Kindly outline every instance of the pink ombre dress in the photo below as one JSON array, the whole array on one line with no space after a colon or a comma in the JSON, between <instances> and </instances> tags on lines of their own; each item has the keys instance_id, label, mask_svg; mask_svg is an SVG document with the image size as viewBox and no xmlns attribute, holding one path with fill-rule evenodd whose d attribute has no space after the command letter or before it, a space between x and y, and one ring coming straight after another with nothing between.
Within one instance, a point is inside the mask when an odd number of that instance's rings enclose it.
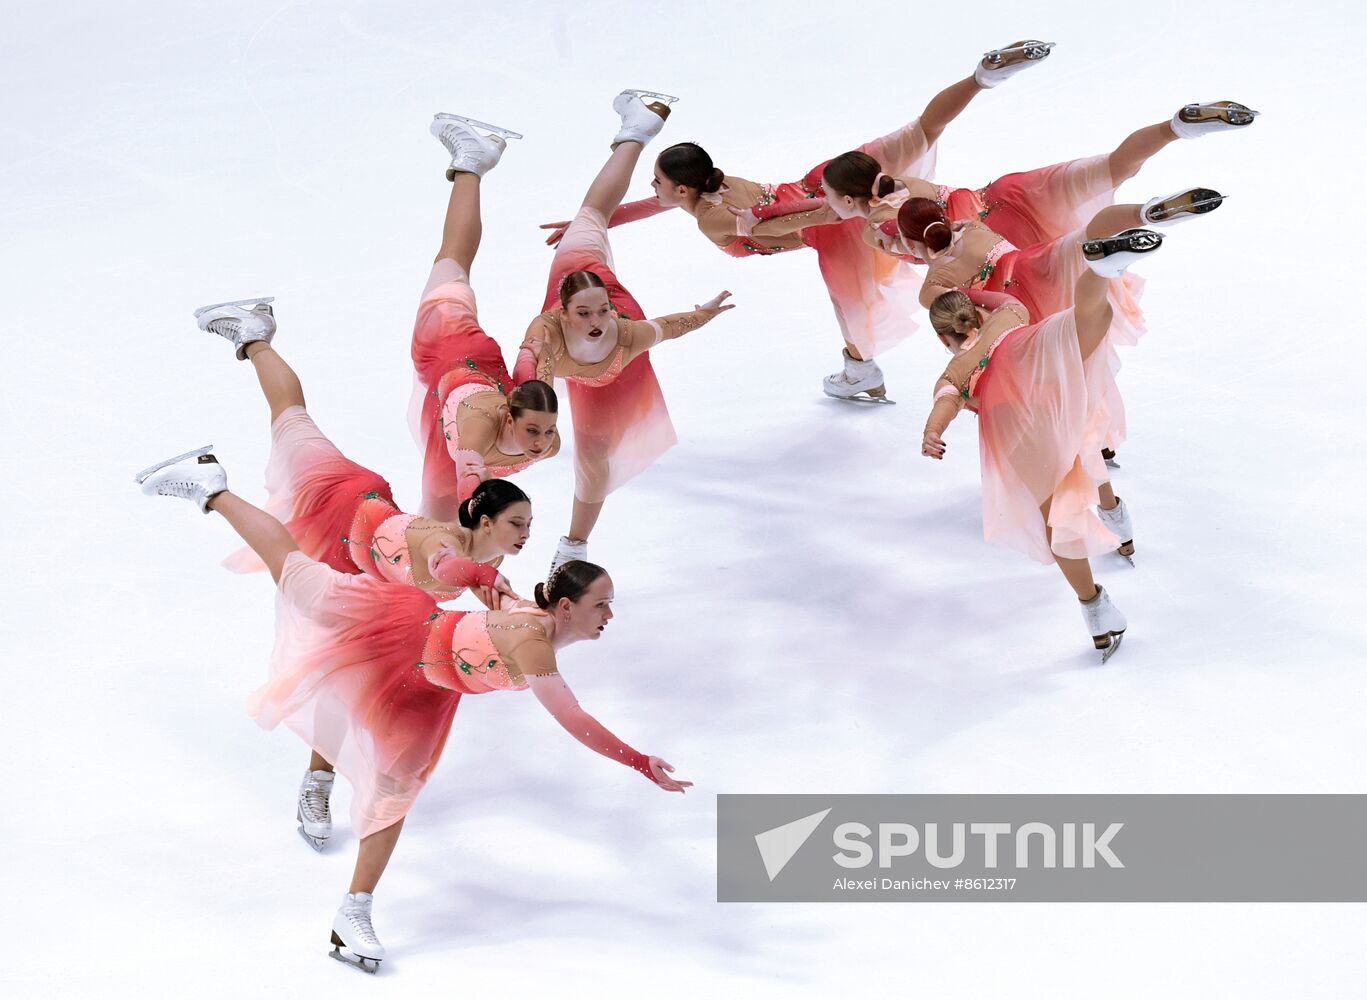
<instances>
[{"instance_id":1,"label":"pink ombre dress","mask_svg":"<svg viewBox=\"0 0 1367 1000\"><path fill-rule=\"evenodd\" d=\"M845 340L854 345L865 359L881 354L912 333L920 278L905 263L885 256L863 243L864 219L839 220L824 202L821 181L827 159L813 167L797 182L772 185L727 176L720 192L701 196L695 216L699 230L731 257L765 256L809 246L817 252L818 264ZM936 153L917 121L857 148L878 160L888 174L933 175ZM655 198L623 205L612 217L611 226L650 216L663 210ZM759 222L745 232L729 208L753 209Z\"/></svg>"},{"instance_id":2,"label":"pink ombre dress","mask_svg":"<svg viewBox=\"0 0 1367 1000\"><path fill-rule=\"evenodd\" d=\"M492 584L502 557L485 564L462 560L457 567L468 580L462 585L448 586L429 579L425 564L416 583L408 544L409 530L419 518L398 509L388 484L382 477L345 457L317 426L303 406L293 406L282 412L272 424L271 451L266 471L267 511L282 522L305 555L345 574L367 574L386 581L426 589L437 602L457 598L468 586ZM235 572L265 571L265 565L250 548L242 548L224 563ZM432 522L430 526L452 536L458 550L466 529Z\"/></svg>"},{"instance_id":3,"label":"pink ombre dress","mask_svg":"<svg viewBox=\"0 0 1367 1000\"><path fill-rule=\"evenodd\" d=\"M704 323L707 317L687 319L695 314L681 314L648 322L642 308L618 280L607 236L607 224L601 213L585 206L571 223L555 251L542 312L532 323L523 346L537 354L535 377L547 381L553 378L566 380L575 436L575 498L596 504L650 465L678 441L648 351L662 335L666 340ZM559 286L568 273L588 271L602 280L610 302L617 312L618 346L601 364L582 366L569 357L560 325Z\"/></svg>"},{"instance_id":4,"label":"pink ombre dress","mask_svg":"<svg viewBox=\"0 0 1367 1000\"><path fill-rule=\"evenodd\" d=\"M367 576L342 574L296 551L285 560L276 600L276 640L268 681L249 698L249 712L264 729L283 723L336 768L353 785L352 822L358 838L383 830L405 816L439 759L462 695L527 688L527 680L512 657L501 655L489 631L488 614L439 610L432 597L416 589ZM535 626L528 629L528 641L538 641ZM531 608L528 621L543 613Z\"/></svg>"},{"instance_id":5,"label":"pink ombre dress","mask_svg":"<svg viewBox=\"0 0 1367 1000\"><path fill-rule=\"evenodd\" d=\"M458 480L454 456L463 447L479 451L489 477L507 477L559 452L559 436L542 456L508 455L498 450L496 443L500 414L513 383L498 345L479 325L475 297L464 271L451 259L436 260L420 304L410 347L416 380L410 408L410 423L423 453L421 512L426 516L445 521L455 520L458 504L469 497L472 485ZM462 435L479 443L462 442Z\"/></svg>"},{"instance_id":6,"label":"pink ombre dress","mask_svg":"<svg viewBox=\"0 0 1367 1000\"><path fill-rule=\"evenodd\" d=\"M1023 552L1040 562L1051 563L1055 554L1076 560L1115 549L1119 541L1095 515L1099 485L1110 479L1099 453L1113 418L1107 409L1114 398L1114 375L1104 343L1083 361L1072 308L1032 324L1018 305L996 310L984 323L977 341L952 361L936 386L936 410L967 407L978 411L985 539ZM1040 505L1051 499L1052 550L1046 534ZM933 415L932 423L946 424L951 414ZM1112 297L1112 307L1119 317L1119 304Z\"/></svg>"}]
</instances>

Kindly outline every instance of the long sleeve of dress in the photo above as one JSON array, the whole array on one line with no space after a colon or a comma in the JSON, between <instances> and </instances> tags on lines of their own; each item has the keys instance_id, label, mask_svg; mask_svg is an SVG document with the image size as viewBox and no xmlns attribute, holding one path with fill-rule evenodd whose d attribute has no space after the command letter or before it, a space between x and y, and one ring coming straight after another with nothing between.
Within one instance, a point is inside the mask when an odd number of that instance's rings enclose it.
<instances>
[{"instance_id":1,"label":"long sleeve of dress","mask_svg":"<svg viewBox=\"0 0 1367 1000\"><path fill-rule=\"evenodd\" d=\"M776 202L751 209L756 221L747 233L738 234L762 240L793 234L811 226L832 224L841 221L823 198L786 202Z\"/></svg>"},{"instance_id":2,"label":"long sleeve of dress","mask_svg":"<svg viewBox=\"0 0 1367 1000\"><path fill-rule=\"evenodd\" d=\"M498 576L498 570L492 565L476 562L465 557L455 556L439 560L435 558L429 561L428 569L431 576L453 590L457 590L479 586L492 587Z\"/></svg>"},{"instance_id":3,"label":"long sleeve of dress","mask_svg":"<svg viewBox=\"0 0 1367 1000\"><path fill-rule=\"evenodd\" d=\"M927 434L932 432L942 436L947 428L964 406L964 400L960 391L949 380L941 378L937 383L934 404L928 417L924 430Z\"/></svg>"},{"instance_id":4,"label":"long sleeve of dress","mask_svg":"<svg viewBox=\"0 0 1367 1000\"><path fill-rule=\"evenodd\" d=\"M543 646L544 653L539 650L524 657L519 661L532 691L539 701L568 733L585 746L604 756L619 762L655 781L650 769L648 756L625 744L581 707L570 688L556 671L548 646ZM544 669L548 665L540 660L549 660L549 670Z\"/></svg>"},{"instance_id":5,"label":"long sleeve of dress","mask_svg":"<svg viewBox=\"0 0 1367 1000\"><path fill-rule=\"evenodd\" d=\"M671 206L662 205L656 196L621 204L612 214L608 222L608 227L616 227L624 224L649 218L668 210Z\"/></svg>"}]
</instances>

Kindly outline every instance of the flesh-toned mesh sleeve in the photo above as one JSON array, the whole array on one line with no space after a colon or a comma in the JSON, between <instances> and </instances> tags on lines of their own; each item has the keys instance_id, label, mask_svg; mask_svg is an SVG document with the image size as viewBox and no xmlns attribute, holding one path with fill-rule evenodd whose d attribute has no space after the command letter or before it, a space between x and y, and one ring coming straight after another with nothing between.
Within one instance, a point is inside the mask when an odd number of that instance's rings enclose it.
<instances>
[{"instance_id":1,"label":"flesh-toned mesh sleeve","mask_svg":"<svg viewBox=\"0 0 1367 1000\"><path fill-rule=\"evenodd\" d=\"M779 201L749 209L757 221L746 232L737 234L750 236L761 240L793 234L811 226L829 224L840 221L824 199L814 198L795 201Z\"/></svg>"},{"instance_id":2,"label":"flesh-toned mesh sleeve","mask_svg":"<svg viewBox=\"0 0 1367 1000\"><path fill-rule=\"evenodd\" d=\"M529 649L518 661L533 692L539 701L568 733L591 750L626 765L655 782L650 770L648 757L624 743L583 709L562 677L554 671L554 659L548 644L543 641L544 657L549 660L550 672L536 673L534 665L542 654ZM526 647L535 645L529 642Z\"/></svg>"},{"instance_id":3,"label":"flesh-toned mesh sleeve","mask_svg":"<svg viewBox=\"0 0 1367 1000\"><path fill-rule=\"evenodd\" d=\"M615 227L628 223L643 220L668 210L673 206L664 206L655 196L621 204L612 214L608 222L608 227Z\"/></svg>"},{"instance_id":4,"label":"flesh-toned mesh sleeve","mask_svg":"<svg viewBox=\"0 0 1367 1000\"><path fill-rule=\"evenodd\" d=\"M942 378L936 383L934 404L925 425L925 432L933 432L942 436L949 425L958 414L965 404L961 391L947 379Z\"/></svg>"}]
</instances>

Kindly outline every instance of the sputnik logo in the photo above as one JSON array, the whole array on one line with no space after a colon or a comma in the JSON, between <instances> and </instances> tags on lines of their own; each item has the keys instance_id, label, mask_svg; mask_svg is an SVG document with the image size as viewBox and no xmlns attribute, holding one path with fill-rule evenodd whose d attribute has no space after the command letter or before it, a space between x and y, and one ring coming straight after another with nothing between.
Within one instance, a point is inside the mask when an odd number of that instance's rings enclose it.
<instances>
[{"instance_id":1,"label":"sputnik logo","mask_svg":"<svg viewBox=\"0 0 1367 1000\"><path fill-rule=\"evenodd\" d=\"M755 835L755 840L770 882L774 880L813 833L832 809L828 808Z\"/></svg>"}]
</instances>

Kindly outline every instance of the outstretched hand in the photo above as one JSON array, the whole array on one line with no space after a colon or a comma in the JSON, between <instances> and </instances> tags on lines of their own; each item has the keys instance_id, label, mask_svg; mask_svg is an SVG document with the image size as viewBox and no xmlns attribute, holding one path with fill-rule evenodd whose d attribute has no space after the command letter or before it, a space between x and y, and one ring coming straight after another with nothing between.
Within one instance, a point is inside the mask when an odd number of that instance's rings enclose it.
<instances>
[{"instance_id":1,"label":"outstretched hand","mask_svg":"<svg viewBox=\"0 0 1367 1000\"><path fill-rule=\"evenodd\" d=\"M669 777L666 772L673 773L674 767L661 758L651 755L648 759L650 775L658 786L667 791L685 792L687 787L692 787L693 782Z\"/></svg>"},{"instance_id":2,"label":"outstretched hand","mask_svg":"<svg viewBox=\"0 0 1367 1000\"><path fill-rule=\"evenodd\" d=\"M939 460L943 458L947 447L940 434L936 432L927 430L923 433L922 455Z\"/></svg>"},{"instance_id":3,"label":"outstretched hand","mask_svg":"<svg viewBox=\"0 0 1367 1000\"><path fill-rule=\"evenodd\" d=\"M554 230L546 240L546 245L553 247L557 246L565 234L570 224L570 220L556 222L539 225L539 228Z\"/></svg>"},{"instance_id":4,"label":"outstretched hand","mask_svg":"<svg viewBox=\"0 0 1367 1000\"><path fill-rule=\"evenodd\" d=\"M695 305L695 310L707 313L710 319L723 312L735 307L734 303L722 304L732 294L728 291L722 291L716 296L700 305Z\"/></svg>"}]
</instances>

